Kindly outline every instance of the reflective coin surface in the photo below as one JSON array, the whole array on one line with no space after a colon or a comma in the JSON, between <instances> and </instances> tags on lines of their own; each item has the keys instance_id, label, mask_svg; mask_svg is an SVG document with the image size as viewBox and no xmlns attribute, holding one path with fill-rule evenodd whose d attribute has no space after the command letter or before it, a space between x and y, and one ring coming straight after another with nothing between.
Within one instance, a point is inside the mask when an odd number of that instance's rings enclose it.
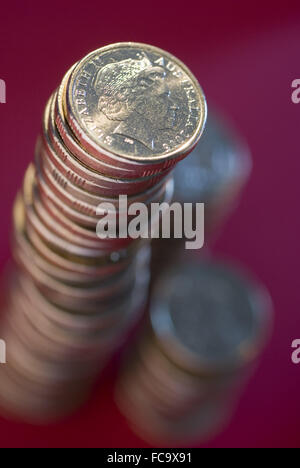
<instances>
[{"instance_id":1,"label":"reflective coin surface","mask_svg":"<svg viewBox=\"0 0 300 468\"><path fill-rule=\"evenodd\" d=\"M167 52L149 45L134 43L118 43L96 50L79 62L73 71L67 87L66 102L66 112L71 128L81 142L87 149L118 156L137 161L158 161L178 156L190 150L200 138L206 119L206 105L203 93L197 81L184 64Z\"/></svg>"}]
</instances>

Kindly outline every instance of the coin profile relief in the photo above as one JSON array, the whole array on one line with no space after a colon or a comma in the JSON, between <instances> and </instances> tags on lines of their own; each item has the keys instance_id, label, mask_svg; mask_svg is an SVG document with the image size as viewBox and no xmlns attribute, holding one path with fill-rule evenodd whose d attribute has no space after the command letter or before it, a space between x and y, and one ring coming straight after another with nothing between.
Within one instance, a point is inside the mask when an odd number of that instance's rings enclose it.
<instances>
[{"instance_id":1,"label":"coin profile relief","mask_svg":"<svg viewBox=\"0 0 300 468\"><path fill-rule=\"evenodd\" d=\"M206 102L202 91L197 81L184 64L171 55L155 47L142 44L128 43L118 43L95 51L79 62L73 71L67 88L66 99L67 114L72 129L78 138L83 138L82 144L97 145L103 150L115 155L138 161L158 161L162 159L176 157L192 149L202 134L206 118Z\"/></svg>"}]
</instances>

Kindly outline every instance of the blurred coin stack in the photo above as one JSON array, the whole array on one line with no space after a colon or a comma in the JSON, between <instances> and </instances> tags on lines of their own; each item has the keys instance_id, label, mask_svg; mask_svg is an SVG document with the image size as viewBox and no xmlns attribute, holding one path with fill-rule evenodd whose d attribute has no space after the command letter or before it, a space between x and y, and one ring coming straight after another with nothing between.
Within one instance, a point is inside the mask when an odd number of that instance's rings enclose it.
<instances>
[{"instance_id":1,"label":"blurred coin stack","mask_svg":"<svg viewBox=\"0 0 300 468\"><path fill-rule=\"evenodd\" d=\"M175 186L174 191L174 199L184 203L194 203L201 202L205 204L205 229L208 236L216 232L217 228L236 207L239 195L250 175L252 165L250 153L247 146L222 117L216 113L210 112L202 138L196 148L183 163L175 168L174 173Z\"/></svg>"},{"instance_id":2,"label":"blurred coin stack","mask_svg":"<svg viewBox=\"0 0 300 468\"><path fill-rule=\"evenodd\" d=\"M174 171L174 202L187 203L193 203L193 215L195 220L195 203L204 203L205 231L205 246L209 245L216 235L221 225L237 205L241 191L249 178L252 166L250 152L246 145L236 133L216 112L210 111L207 120L206 126L202 137L197 146L189 156L181 164L177 165ZM185 239L178 239L173 237L167 241L160 239L153 241L152 271L154 280L164 268L177 261L177 257L183 252Z\"/></svg>"},{"instance_id":3,"label":"blurred coin stack","mask_svg":"<svg viewBox=\"0 0 300 468\"><path fill-rule=\"evenodd\" d=\"M206 119L205 99L197 82L184 65L171 55L152 46L130 43L121 43L108 46L91 53L75 65L65 76L59 88L51 97L45 108L42 131L36 146L35 162L27 169L22 190L17 197L14 208L13 254L18 265L8 296L7 312L0 332L7 345L7 364L0 368L0 404L5 410L32 420L45 421L57 418L73 409L85 398L91 383L131 327L147 295L149 276L150 247L148 241L126 237L99 237L98 222L105 217L120 231L120 225L127 217L127 211L120 208L118 196L127 195L128 206L140 201L148 207L152 202L171 202L174 183L169 174L173 166L187 155L200 138Z\"/></svg>"},{"instance_id":4,"label":"blurred coin stack","mask_svg":"<svg viewBox=\"0 0 300 468\"><path fill-rule=\"evenodd\" d=\"M232 413L239 394L254 366L256 359L265 345L270 330L270 298L263 288L238 271L224 264L209 260L197 262L186 259L172 270L168 270L157 283L151 307L150 322L133 350L131 359L127 360L117 387L116 396L120 408L134 430L148 442L162 446L172 446L203 442L222 428Z\"/></svg>"}]
</instances>

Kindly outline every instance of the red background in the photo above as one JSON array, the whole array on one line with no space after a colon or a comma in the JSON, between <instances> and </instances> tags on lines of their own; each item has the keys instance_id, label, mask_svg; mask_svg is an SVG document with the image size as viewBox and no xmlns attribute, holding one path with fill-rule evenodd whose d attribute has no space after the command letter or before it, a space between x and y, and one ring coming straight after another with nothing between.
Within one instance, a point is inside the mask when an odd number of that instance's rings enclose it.
<instances>
[{"instance_id":1,"label":"red background","mask_svg":"<svg viewBox=\"0 0 300 468\"><path fill-rule=\"evenodd\" d=\"M300 447L300 402L299 395L300 367L291 363L291 342L300 336L299 242L300 228L298 203L300 192L299 124L300 120L300 106L291 102L291 81L300 77L299 53L300 35L300 10L296 2L209 1L173 2L166 1L94 2L66 2L53 0L49 3L2 1L0 16L0 77L7 83L7 104L0 104L0 140L1 160L0 183L1 220L0 243L0 262L2 270L9 257L9 234L12 203L26 167L33 156L33 149L46 99L58 84L68 67L91 50L112 42L132 40L149 43L164 48L182 59L197 76L207 95L209 105L216 105L233 120L241 134L246 137L253 152L254 168L251 180L244 193L239 209L226 226L216 246L217 252L234 258L246 265L266 284L272 294L275 310L275 322L273 338L263 357L258 371L246 391L230 426L210 443L210 447ZM0 447L146 447L129 429L112 402L111 393L113 377L109 377L104 383L100 383L93 396L83 409L67 421L50 427L36 427L0 420Z\"/></svg>"}]
</instances>

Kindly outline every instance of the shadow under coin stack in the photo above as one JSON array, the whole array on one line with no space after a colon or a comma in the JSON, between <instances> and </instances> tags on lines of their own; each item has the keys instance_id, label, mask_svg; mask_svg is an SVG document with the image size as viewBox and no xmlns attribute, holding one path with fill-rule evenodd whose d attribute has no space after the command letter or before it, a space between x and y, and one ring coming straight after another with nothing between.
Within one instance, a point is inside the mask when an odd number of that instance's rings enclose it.
<instances>
[{"instance_id":1,"label":"shadow under coin stack","mask_svg":"<svg viewBox=\"0 0 300 468\"><path fill-rule=\"evenodd\" d=\"M18 195L14 207L13 251L18 267L14 273L6 311L0 334L7 344L7 364L0 368L0 403L3 410L30 420L46 422L68 413L82 402L96 376L119 345L134 322L147 296L149 277L150 246L148 240L99 236L98 223L106 217L119 231L121 222L127 218L127 210L119 209L119 195L126 195L128 206L141 201L148 207L152 202L171 202L173 187L170 169L190 152L200 137L206 120L206 102L198 83L185 66L173 56L152 46L130 43L121 43L108 46L93 52L77 63L65 76L59 88L51 97L45 109L42 132L36 146L35 162L29 166L24 179L23 188Z\"/></svg>"},{"instance_id":2,"label":"shadow under coin stack","mask_svg":"<svg viewBox=\"0 0 300 468\"><path fill-rule=\"evenodd\" d=\"M150 323L134 348L131 359L126 362L116 390L116 397L119 407L128 420L132 428L142 437L155 446L176 446L189 445L205 441L221 429L228 420L232 413L242 387L252 371L255 362L266 342L270 329L270 299L264 289L226 265L210 261L194 262L186 260L164 274L156 285L150 315Z\"/></svg>"}]
</instances>

